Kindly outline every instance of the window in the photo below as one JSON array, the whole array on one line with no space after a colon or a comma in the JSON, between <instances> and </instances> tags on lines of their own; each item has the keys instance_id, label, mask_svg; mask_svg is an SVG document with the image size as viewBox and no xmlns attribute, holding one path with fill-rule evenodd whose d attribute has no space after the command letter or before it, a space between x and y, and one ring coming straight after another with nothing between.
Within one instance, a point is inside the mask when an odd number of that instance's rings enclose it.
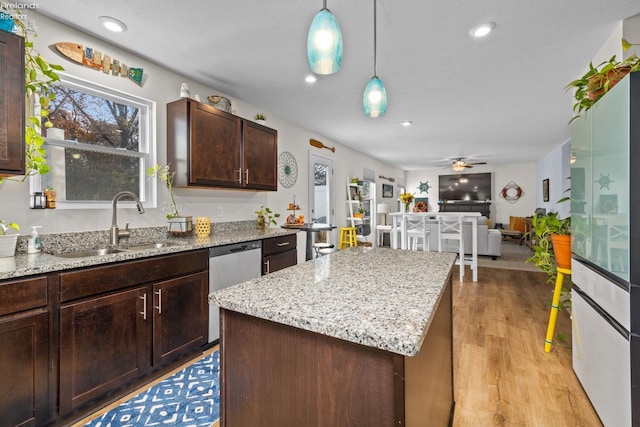
<instances>
[{"instance_id":1,"label":"window","mask_svg":"<svg viewBox=\"0 0 640 427\"><path fill-rule=\"evenodd\" d=\"M141 199L155 207L155 198L151 195L156 183L145 175L148 167L155 164L155 102L141 98L65 75L61 75L61 80L55 91L56 96L49 106L49 118L55 127L64 131L64 139L55 139L48 135L45 146L51 171L41 177L41 188L51 186L57 191L57 206L63 208L103 208L109 206L114 195L121 191L131 191ZM48 131L43 127L43 134Z\"/></svg>"}]
</instances>

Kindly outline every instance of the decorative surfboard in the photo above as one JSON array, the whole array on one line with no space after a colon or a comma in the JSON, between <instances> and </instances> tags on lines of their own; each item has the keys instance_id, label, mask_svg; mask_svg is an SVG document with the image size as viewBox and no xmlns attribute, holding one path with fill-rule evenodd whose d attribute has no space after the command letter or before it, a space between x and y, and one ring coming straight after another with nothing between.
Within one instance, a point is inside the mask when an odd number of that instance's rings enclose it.
<instances>
[{"instance_id":1,"label":"decorative surfboard","mask_svg":"<svg viewBox=\"0 0 640 427\"><path fill-rule=\"evenodd\" d=\"M143 68L134 68L130 67L116 59L104 54L100 51L74 43L66 42L59 42L54 45L61 54L70 60L97 70L101 70L105 73L128 78L137 84L141 86L143 72Z\"/></svg>"}]
</instances>

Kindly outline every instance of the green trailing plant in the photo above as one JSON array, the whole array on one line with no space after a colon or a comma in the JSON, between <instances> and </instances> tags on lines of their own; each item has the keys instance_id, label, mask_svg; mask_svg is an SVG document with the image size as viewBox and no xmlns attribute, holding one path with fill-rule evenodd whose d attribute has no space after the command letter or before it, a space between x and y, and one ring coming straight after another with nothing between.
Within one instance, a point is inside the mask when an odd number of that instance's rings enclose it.
<instances>
[{"instance_id":1,"label":"green trailing plant","mask_svg":"<svg viewBox=\"0 0 640 427\"><path fill-rule=\"evenodd\" d=\"M153 167L149 167L147 171L147 175L157 178L164 182L169 192L171 201L169 214L168 212L165 218L169 219L180 216L180 213L178 209L174 198L173 189L173 182L175 175L176 171L171 171L170 165L168 164L162 167L157 164Z\"/></svg>"},{"instance_id":2,"label":"green trailing plant","mask_svg":"<svg viewBox=\"0 0 640 427\"><path fill-rule=\"evenodd\" d=\"M280 217L280 213L274 213L271 209L267 207L261 206L260 210L254 212L259 217L263 217L265 220L265 225L269 226L271 224L276 225L277 223L275 219Z\"/></svg>"},{"instance_id":3,"label":"green trailing plant","mask_svg":"<svg viewBox=\"0 0 640 427\"><path fill-rule=\"evenodd\" d=\"M39 114L28 115L25 131L25 175L18 181L24 181L29 176L48 173L50 169L45 157L44 140L41 131L43 121L45 129L53 126L48 119L49 112L48 108L51 101L56 97L52 90L54 83L60 80L57 71L63 71L63 66L48 63L35 48L31 37L38 37L21 19L12 18L17 29L17 34L24 38L25 52L25 96L29 99L35 98L39 106ZM13 16L12 11L8 9L4 3L0 3L0 11L6 15ZM4 180L0 176L0 183ZM9 180L14 180L10 178L3 178ZM30 108L29 111L36 110Z\"/></svg>"},{"instance_id":4,"label":"green trailing plant","mask_svg":"<svg viewBox=\"0 0 640 427\"><path fill-rule=\"evenodd\" d=\"M550 236L553 234L566 235L571 234L571 217L560 219L557 212L552 212L545 215L537 216L533 216L531 231L525 234L536 243L533 245L534 253L531 257L527 259L527 262L533 262L537 268L546 273L549 277L549 282L553 282L556 276L553 248Z\"/></svg>"},{"instance_id":5,"label":"green trailing plant","mask_svg":"<svg viewBox=\"0 0 640 427\"><path fill-rule=\"evenodd\" d=\"M4 236L10 228L18 231L20 230L19 225L13 222L6 224L4 224L4 220L0 220L0 235Z\"/></svg>"},{"instance_id":6,"label":"green trailing plant","mask_svg":"<svg viewBox=\"0 0 640 427\"><path fill-rule=\"evenodd\" d=\"M606 93L618 83L623 77L632 72L640 70L640 59L635 53L622 61L617 60L615 55L611 57L608 61L604 61L596 66L590 63L587 72L579 78L566 85L565 90L574 90L574 103L573 108L574 116L569 123L580 117L581 113L588 110ZM630 43L626 40L622 38L622 44L624 51L635 45Z\"/></svg>"},{"instance_id":7,"label":"green trailing plant","mask_svg":"<svg viewBox=\"0 0 640 427\"><path fill-rule=\"evenodd\" d=\"M261 120L266 121L267 117L265 114L261 113L257 113L254 117L254 120Z\"/></svg>"}]
</instances>

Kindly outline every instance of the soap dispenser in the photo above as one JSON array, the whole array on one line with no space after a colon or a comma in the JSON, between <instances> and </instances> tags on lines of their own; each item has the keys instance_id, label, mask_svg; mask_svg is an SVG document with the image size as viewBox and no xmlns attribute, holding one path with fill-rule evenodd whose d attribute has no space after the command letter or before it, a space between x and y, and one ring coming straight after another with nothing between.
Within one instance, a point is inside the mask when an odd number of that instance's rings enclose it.
<instances>
[{"instance_id":1,"label":"soap dispenser","mask_svg":"<svg viewBox=\"0 0 640 427\"><path fill-rule=\"evenodd\" d=\"M38 233L37 229L42 227L40 226L32 226L32 231L28 241L27 253L32 254L41 252L41 239Z\"/></svg>"}]
</instances>

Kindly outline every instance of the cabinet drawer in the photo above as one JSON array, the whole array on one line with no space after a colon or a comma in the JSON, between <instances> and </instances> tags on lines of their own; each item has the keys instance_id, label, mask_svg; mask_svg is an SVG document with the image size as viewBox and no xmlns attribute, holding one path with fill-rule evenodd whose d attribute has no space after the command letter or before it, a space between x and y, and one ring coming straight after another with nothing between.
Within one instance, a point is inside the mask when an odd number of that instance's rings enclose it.
<instances>
[{"instance_id":1,"label":"cabinet drawer","mask_svg":"<svg viewBox=\"0 0 640 427\"><path fill-rule=\"evenodd\" d=\"M60 275L60 301L63 302L137 285L202 271L207 269L208 263L208 250L200 250L151 258L130 262L111 264L104 266L62 273Z\"/></svg>"},{"instance_id":2,"label":"cabinet drawer","mask_svg":"<svg viewBox=\"0 0 640 427\"><path fill-rule=\"evenodd\" d=\"M267 239L263 240L263 256L267 256L291 250L296 248L297 238L297 234L291 234Z\"/></svg>"},{"instance_id":3,"label":"cabinet drawer","mask_svg":"<svg viewBox=\"0 0 640 427\"><path fill-rule=\"evenodd\" d=\"M3 282L0 286L0 316L7 314L14 313L30 309L47 305L47 281L46 277L38 277L32 279L24 280Z\"/></svg>"},{"instance_id":4,"label":"cabinet drawer","mask_svg":"<svg viewBox=\"0 0 640 427\"><path fill-rule=\"evenodd\" d=\"M263 257L263 269L262 271L263 275L271 273L297 264L297 250L291 250L283 252L276 254Z\"/></svg>"}]
</instances>

